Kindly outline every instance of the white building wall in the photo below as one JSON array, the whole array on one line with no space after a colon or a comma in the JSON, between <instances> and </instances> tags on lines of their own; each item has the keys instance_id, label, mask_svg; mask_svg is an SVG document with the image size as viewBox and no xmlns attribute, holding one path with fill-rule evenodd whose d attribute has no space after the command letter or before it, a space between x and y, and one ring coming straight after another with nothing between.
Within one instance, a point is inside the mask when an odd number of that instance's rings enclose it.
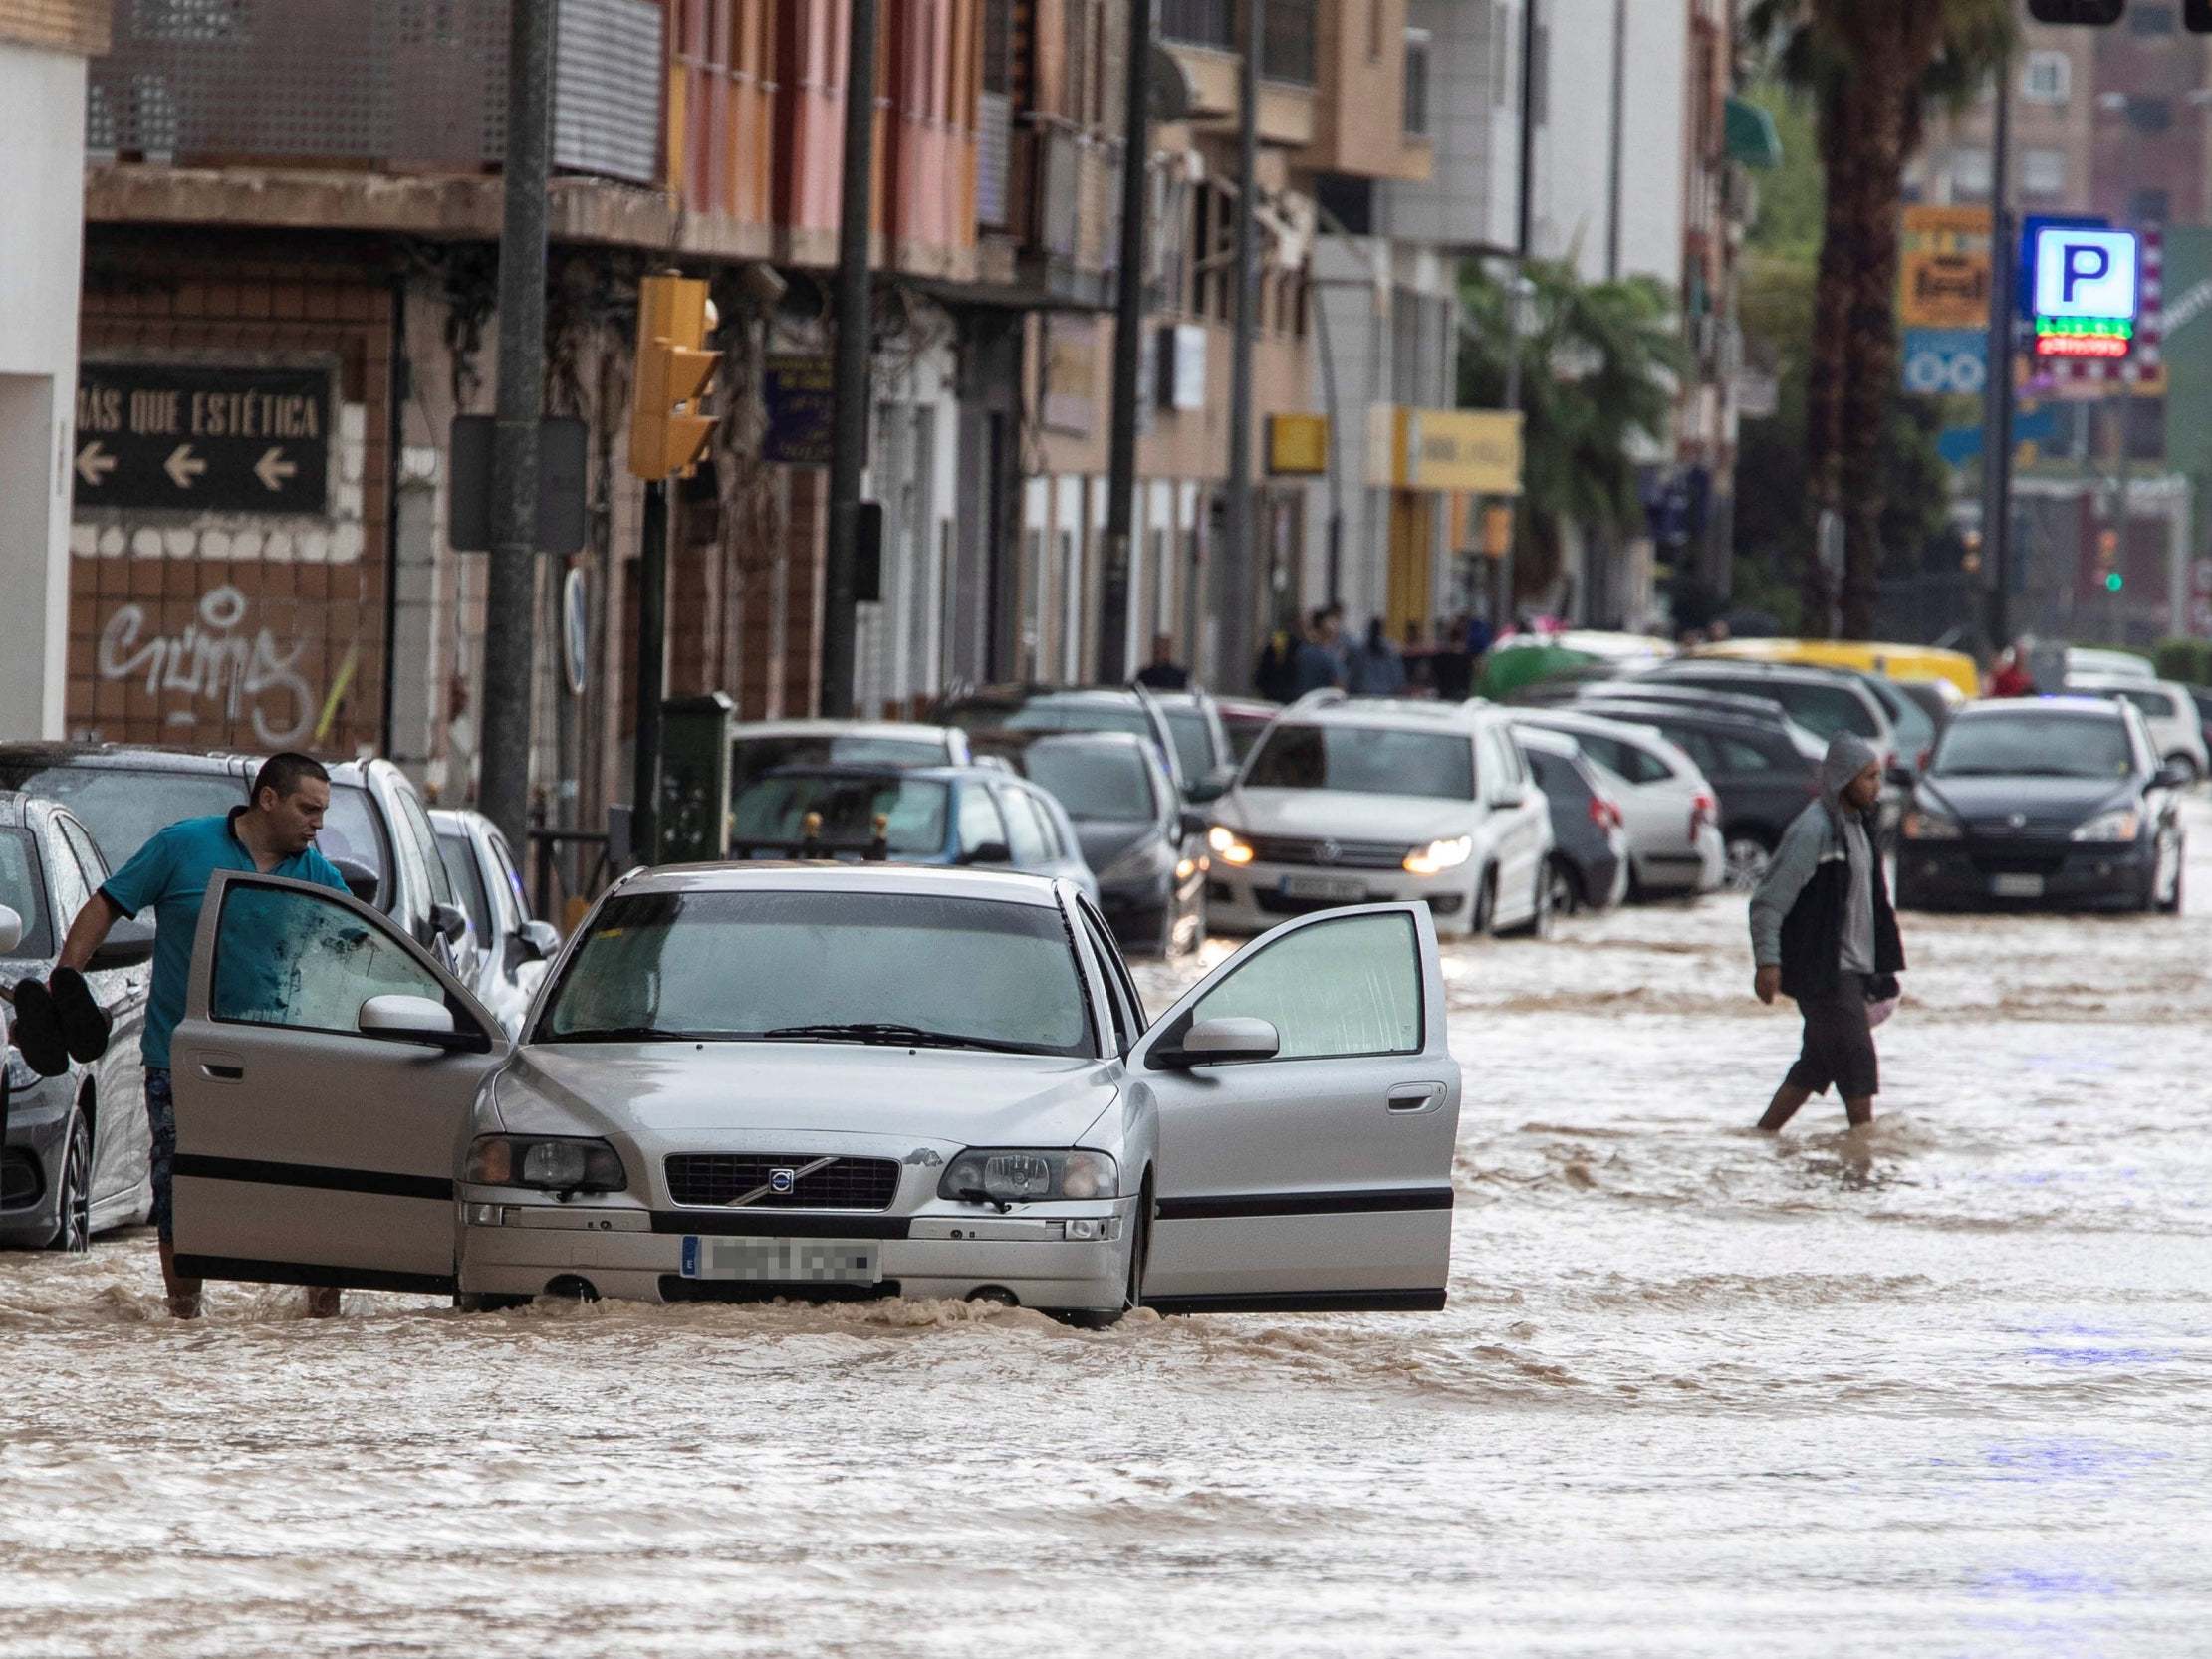
<instances>
[{"instance_id":1,"label":"white building wall","mask_svg":"<svg viewBox=\"0 0 2212 1659\"><path fill-rule=\"evenodd\" d=\"M0 607L0 734L62 737L68 636L69 532L82 257L86 65L76 56L0 43L0 105L9 115L0 128L0 589L8 597Z\"/></svg>"},{"instance_id":2,"label":"white building wall","mask_svg":"<svg viewBox=\"0 0 2212 1659\"><path fill-rule=\"evenodd\" d=\"M1462 249L1509 246L1515 234L1517 213L1517 0L1409 0L1408 24L1430 35L1429 133L1433 166L1427 180L1391 183L1378 192L1377 228L1395 240Z\"/></svg>"}]
</instances>

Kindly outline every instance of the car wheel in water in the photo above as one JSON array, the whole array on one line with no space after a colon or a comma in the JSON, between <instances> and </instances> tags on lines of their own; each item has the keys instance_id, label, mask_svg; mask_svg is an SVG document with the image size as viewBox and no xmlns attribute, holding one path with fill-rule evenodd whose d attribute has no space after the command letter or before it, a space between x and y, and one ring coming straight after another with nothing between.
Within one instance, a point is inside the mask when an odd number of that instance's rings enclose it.
<instances>
[{"instance_id":1,"label":"car wheel in water","mask_svg":"<svg viewBox=\"0 0 2212 1659\"><path fill-rule=\"evenodd\" d=\"M463 1293L454 1295L453 1304L457 1310L472 1313L500 1312L529 1305L536 1300L532 1297L521 1295L482 1293Z\"/></svg>"},{"instance_id":2,"label":"car wheel in water","mask_svg":"<svg viewBox=\"0 0 2212 1659\"><path fill-rule=\"evenodd\" d=\"M1581 887L1574 871L1563 859L1555 857L1548 861L1551 911L1554 918L1573 916L1590 907L1584 903Z\"/></svg>"},{"instance_id":3,"label":"car wheel in water","mask_svg":"<svg viewBox=\"0 0 2212 1659\"><path fill-rule=\"evenodd\" d=\"M56 1230L48 1248L75 1255L90 1250L90 1195L92 1164L91 1128L81 1113L72 1113L59 1186L59 1205Z\"/></svg>"},{"instance_id":4,"label":"car wheel in water","mask_svg":"<svg viewBox=\"0 0 2212 1659\"><path fill-rule=\"evenodd\" d=\"M1736 834L1727 839L1724 886L1731 892L1752 892L1764 878L1772 862L1772 851L1763 840L1749 834Z\"/></svg>"},{"instance_id":5,"label":"car wheel in water","mask_svg":"<svg viewBox=\"0 0 2212 1659\"><path fill-rule=\"evenodd\" d=\"M2163 915L2178 915L2183 911L2185 895L2186 842L2178 842L2174 850L2173 873L2169 890L2162 896L2156 897L2152 908Z\"/></svg>"},{"instance_id":6,"label":"car wheel in water","mask_svg":"<svg viewBox=\"0 0 2212 1659\"><path fill-rule=\"evenodd\" d=\"M1094 1330L1108 1329L1119 1323L1126 1313L1142 1305L1141 1297L1142 1281L1148 1258L1152 1196L1148 1180L1141 1195L1134 1222L1122 1306L1118 1309L1066 1310L1053 1315L1060 1322L1074 1328Z\"/></svg>"},{"instance_id":7,"label":"car wheel in water","mask_svg":"<svg viewBox=\"0 0 2212 1659\"><path fill-rule=\"evenodd\" d=\"M1470 934L1476 938L1490 937L1495 933L1496 919L1496 877L1494 871L1485 871L1476 888L1470 922Z\"/></svg>"}]
</instances>

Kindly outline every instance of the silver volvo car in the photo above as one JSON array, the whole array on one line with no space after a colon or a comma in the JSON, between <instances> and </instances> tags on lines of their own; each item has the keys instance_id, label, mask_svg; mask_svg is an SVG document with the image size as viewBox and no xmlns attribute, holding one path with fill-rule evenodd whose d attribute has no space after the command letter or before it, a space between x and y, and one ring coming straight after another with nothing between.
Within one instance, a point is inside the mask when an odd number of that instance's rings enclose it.
<instances>
[{"instance_id":1,"label":"silver volvo car","mask_svg":"<svg viewBox=\"0 0 2212 1659\"><path fill-rule=\"evenodd\" d=\"M1434 929L1425 904L1378 904L1303 916L1252 942L1156 1019L1148 1017L1100 912L1071 881L968 869L750 863L641 871L611 889L561 953L514 1044L466 988L384 917L342 893L245 872L218 876L202 915L185 1018L174 1039L176 1243L181 1271L211 1278L454 1294L482 1308L553 1294L675 1302L807 1297L990 1298L1097 1324L1141 1304L1169 1310L1435 1309L1445 1303L1460 1072L1449 1052Z\"/></svg>"}]
</instances>

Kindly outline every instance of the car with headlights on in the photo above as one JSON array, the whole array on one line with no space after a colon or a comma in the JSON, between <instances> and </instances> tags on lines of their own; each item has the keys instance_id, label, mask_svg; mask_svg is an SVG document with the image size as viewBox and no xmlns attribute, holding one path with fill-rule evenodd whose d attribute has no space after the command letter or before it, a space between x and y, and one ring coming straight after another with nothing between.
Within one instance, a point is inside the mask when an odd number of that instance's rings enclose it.
<instances>
[{"instance_id":1,"label":"car with headlights on","mask_svg":"<svg viewBox=\"0 0 2212 1659\"><path fill-rule=\"evenodd\" d=\"M1541 934L1552 915L1550 809L1513 741L1505 711L1488 704L1350 698L1340 691L1320 691L1298 701L1274 722L1226 795L1210 807L1208 920L1216 931L1256 934L1282 918L1345 904L1400 899L1426 903L1445 932L1463 936L1513 930Z\"/></svg>"},{"instance_id":2,"label":"car with headlights on","mask_svg":"<svg viewBox=\"0 0 2212 1659\"><path fill-rule=\"evenodd\" d=\"M1997 902L2048 905L2100 904L2177 914L2182 907L2186 848L2180 794L2190 780L2182 768L2161 759L2146 724L2133 704L2084 696L1982 701L1964 708L1945 730L1905 817L1896 867L1897 902L1915 908L1987 906Z\"/></svg>"},{"instance_id":3,"label":"car with headlights on","mask_svg":"<svg viewBox=\"0 0 2212 1659\"><path fill-rule=\"evenodd\" d=\"M139 1049L148 994L153 931L144 921L119 920L85 973L87 986L109 1017L112 1035L106 1054L89 1065L72 1060L60 1075L42 1076L11 1044L0 1043L5 1059L0 1110L0 1246L83 1251L97 1232L142 1222L150 1212L149 1138ZM0 976L9 984L51 976L70 923L112 872L87 827L63 807L15 793L0 791L0 906L14 918L0 947Z\"/></svg>"},{"instance_id":4,"label":"car with headlights on","mask_svg":"<svg viewBox=\"0 0 2212 1659\"><path fill-rule=\"evenodd\" d=\"M1125 952L1168 958L1196 947L1205 939L1206 819L1182 805L1151 745L1126 732L1007 735L989 749L1002 754L1017 773L1053 797L1071 820L1085 857L1097 877L1100 906L1117 942Z\"/></svg>"},{"instance_id":5,"label":"car with headlights on","mask_svg":"<svg viewBox=\"0 0 2212 1659\"><path fill-rule=\"evenodd\" d=\"M606 893L570 939L520 1041L410 937L351 895L249 871L217 874L203 908L176 1057L175 1245L178 1271L212 1279L450 1294L479 1308L547 1295L684 1302L806 1297L985 1299L1103 1323L1141 1304L1167 1310L1437 1309L1445 1304L1461 1070L1450 1050L1435 927L1424 904L1392 903L1301 916L1253 942L1150 1016L1098 909L1074 883L999 871L821 862L717 864L631 872ZM235 948L247 939L286 941L284 961Z\"/></svg>"}]
</instances>

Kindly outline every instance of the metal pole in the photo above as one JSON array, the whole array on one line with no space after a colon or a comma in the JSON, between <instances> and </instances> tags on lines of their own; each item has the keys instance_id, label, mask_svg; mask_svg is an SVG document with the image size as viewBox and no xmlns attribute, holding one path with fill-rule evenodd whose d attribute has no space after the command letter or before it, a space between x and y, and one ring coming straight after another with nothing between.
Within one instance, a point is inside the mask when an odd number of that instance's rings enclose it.
<instances>
[{"instance_id":1,"label":"metal pole","mask_svg":"<svg viewBox=\"0 0 2212 1659\"><path fill-rule=\"evenodd\" d=\"M1342 603L1342 575L1344 515L1339 445L1340 437L1338 388L1332 341L1327 318L1327 289L1331 284L1317 282L1313 284L1313 312L1322 378L1325 420L1328 428L1326 456L1327 466L1326 483L1328 492L1327 598L1331 605Z\"/></svg>"},{"instance_id":2,"label":"metal pole","mask_svg":"<svg viewBox=\"0 0 2212 1659\"><path fill-rule=\"evenodd\" d=\"M635 663L636 697L631 841L638 859L648 865L657 861L659 851L659 805L665 676L666 577L668 538L668 483L654 480L645 486L640 547Z\"/></svg>"},{"instance_id":3,"label":"metal pole","mask_svg":"<svg viewBox=\"0 0 2212 1659\"><path fill-rule=\"evenodd\" d=\"M1511 262L1508 301L1508 332L1509 354L1505 402L1508 412L1521 412L1523 395L1522 349L1522 288L1524 267L1532 252L1534 203L1538 25L1538 0L1524 0L1520 99L1519 193L1515 253ZM1498 634L1511 625L1517 609L1516 560L1520 515L1516 510L1509 527L1505 551L1500 560L1501 612L1494 620Z\"/></svg>"},{"instance_id":4,"label":"metal pole","mask_svg":"<svg viewBox=\"0 0 2212 1659\"><path fill-rule=\"evenodd\" d=\"M1607 267L1608 280L1619 280L1621 265L1624 165L1624 130L1626 80L1625 48L1626 44L1627 0L1615 0L1613 27L1613 58L1611 91Z\"/></svg>"},{"instance_id":5,"label":"metal pole","mask_svg":"<svg viewBox=\"0 0 2212 1659\"><path fill-rule=\"evenodd\" d=\"M539 428L543 404L551 116L557 0L512 0L503 223L498 268L499 327L491 504L492 548L488 575L479 803L515 846L528 844L539 473Z\"/></svg>"},{"instance_id":6,"label":"metal pole","mask_svg":"<svg viewBox=\"0 0 2212 1659\"><path fill-rule=\"evenodd\" d=\"M1126 648L1136 464L1140 354L1143 344L1149 172L1152 24L1152 0L1129 0L1121 198L1120 265L1116 306L1107 514L1098 645L1099 678L1107 683L1119 681L1130 670Z\"/></svg>"},{"instance_id":7,"label":"metal pole","mask_svg":"<svg viewBox=\"0 0 2212 1659\"><path fill-rule=\"evenodd\" d=\"M2009 51L1998 65L1992 168L1991 280L1983 444L1983 555L1991 584L1988 611L1992 651L2001 651L2012 643L2010 548L2015 384L2015 310L2016 238L2010 209L2012 61Z\"/></svg>"},{"instance_id":8,"label":"metal pole","mask_svg":"<svg viewBox=\"0 0 2212 1659\"><path fill-rule=\"evenodd\" d=\"M821 709L825 716L844 719L853 715L857 624L855 575L861 479L867 460L871 327L870 236L876 70L877 0L851 0L846 96L839 260L835 289L837 322L834 366L832 455L829 484L829 521L823 620Z\"/></svg>"},{"instance_id":9,"label":"metal pole","mask_svg":"<svg viewBox=\"0 0 2212 1659\"><path fill-rule=\"evenodd\" d=\"M1215 604L1218 650L1209 678L1222 686L1241 687L1248 682L1255 654L1252 642L1254 592L1252 447L1254 343L1259 297L1255 215L1259 64L1265 37L1264 0L1244 0L1239 85L1238 174L1234 253L1236 280L1224 536L1215 570Z\"/></svg>"}]
</instances>

